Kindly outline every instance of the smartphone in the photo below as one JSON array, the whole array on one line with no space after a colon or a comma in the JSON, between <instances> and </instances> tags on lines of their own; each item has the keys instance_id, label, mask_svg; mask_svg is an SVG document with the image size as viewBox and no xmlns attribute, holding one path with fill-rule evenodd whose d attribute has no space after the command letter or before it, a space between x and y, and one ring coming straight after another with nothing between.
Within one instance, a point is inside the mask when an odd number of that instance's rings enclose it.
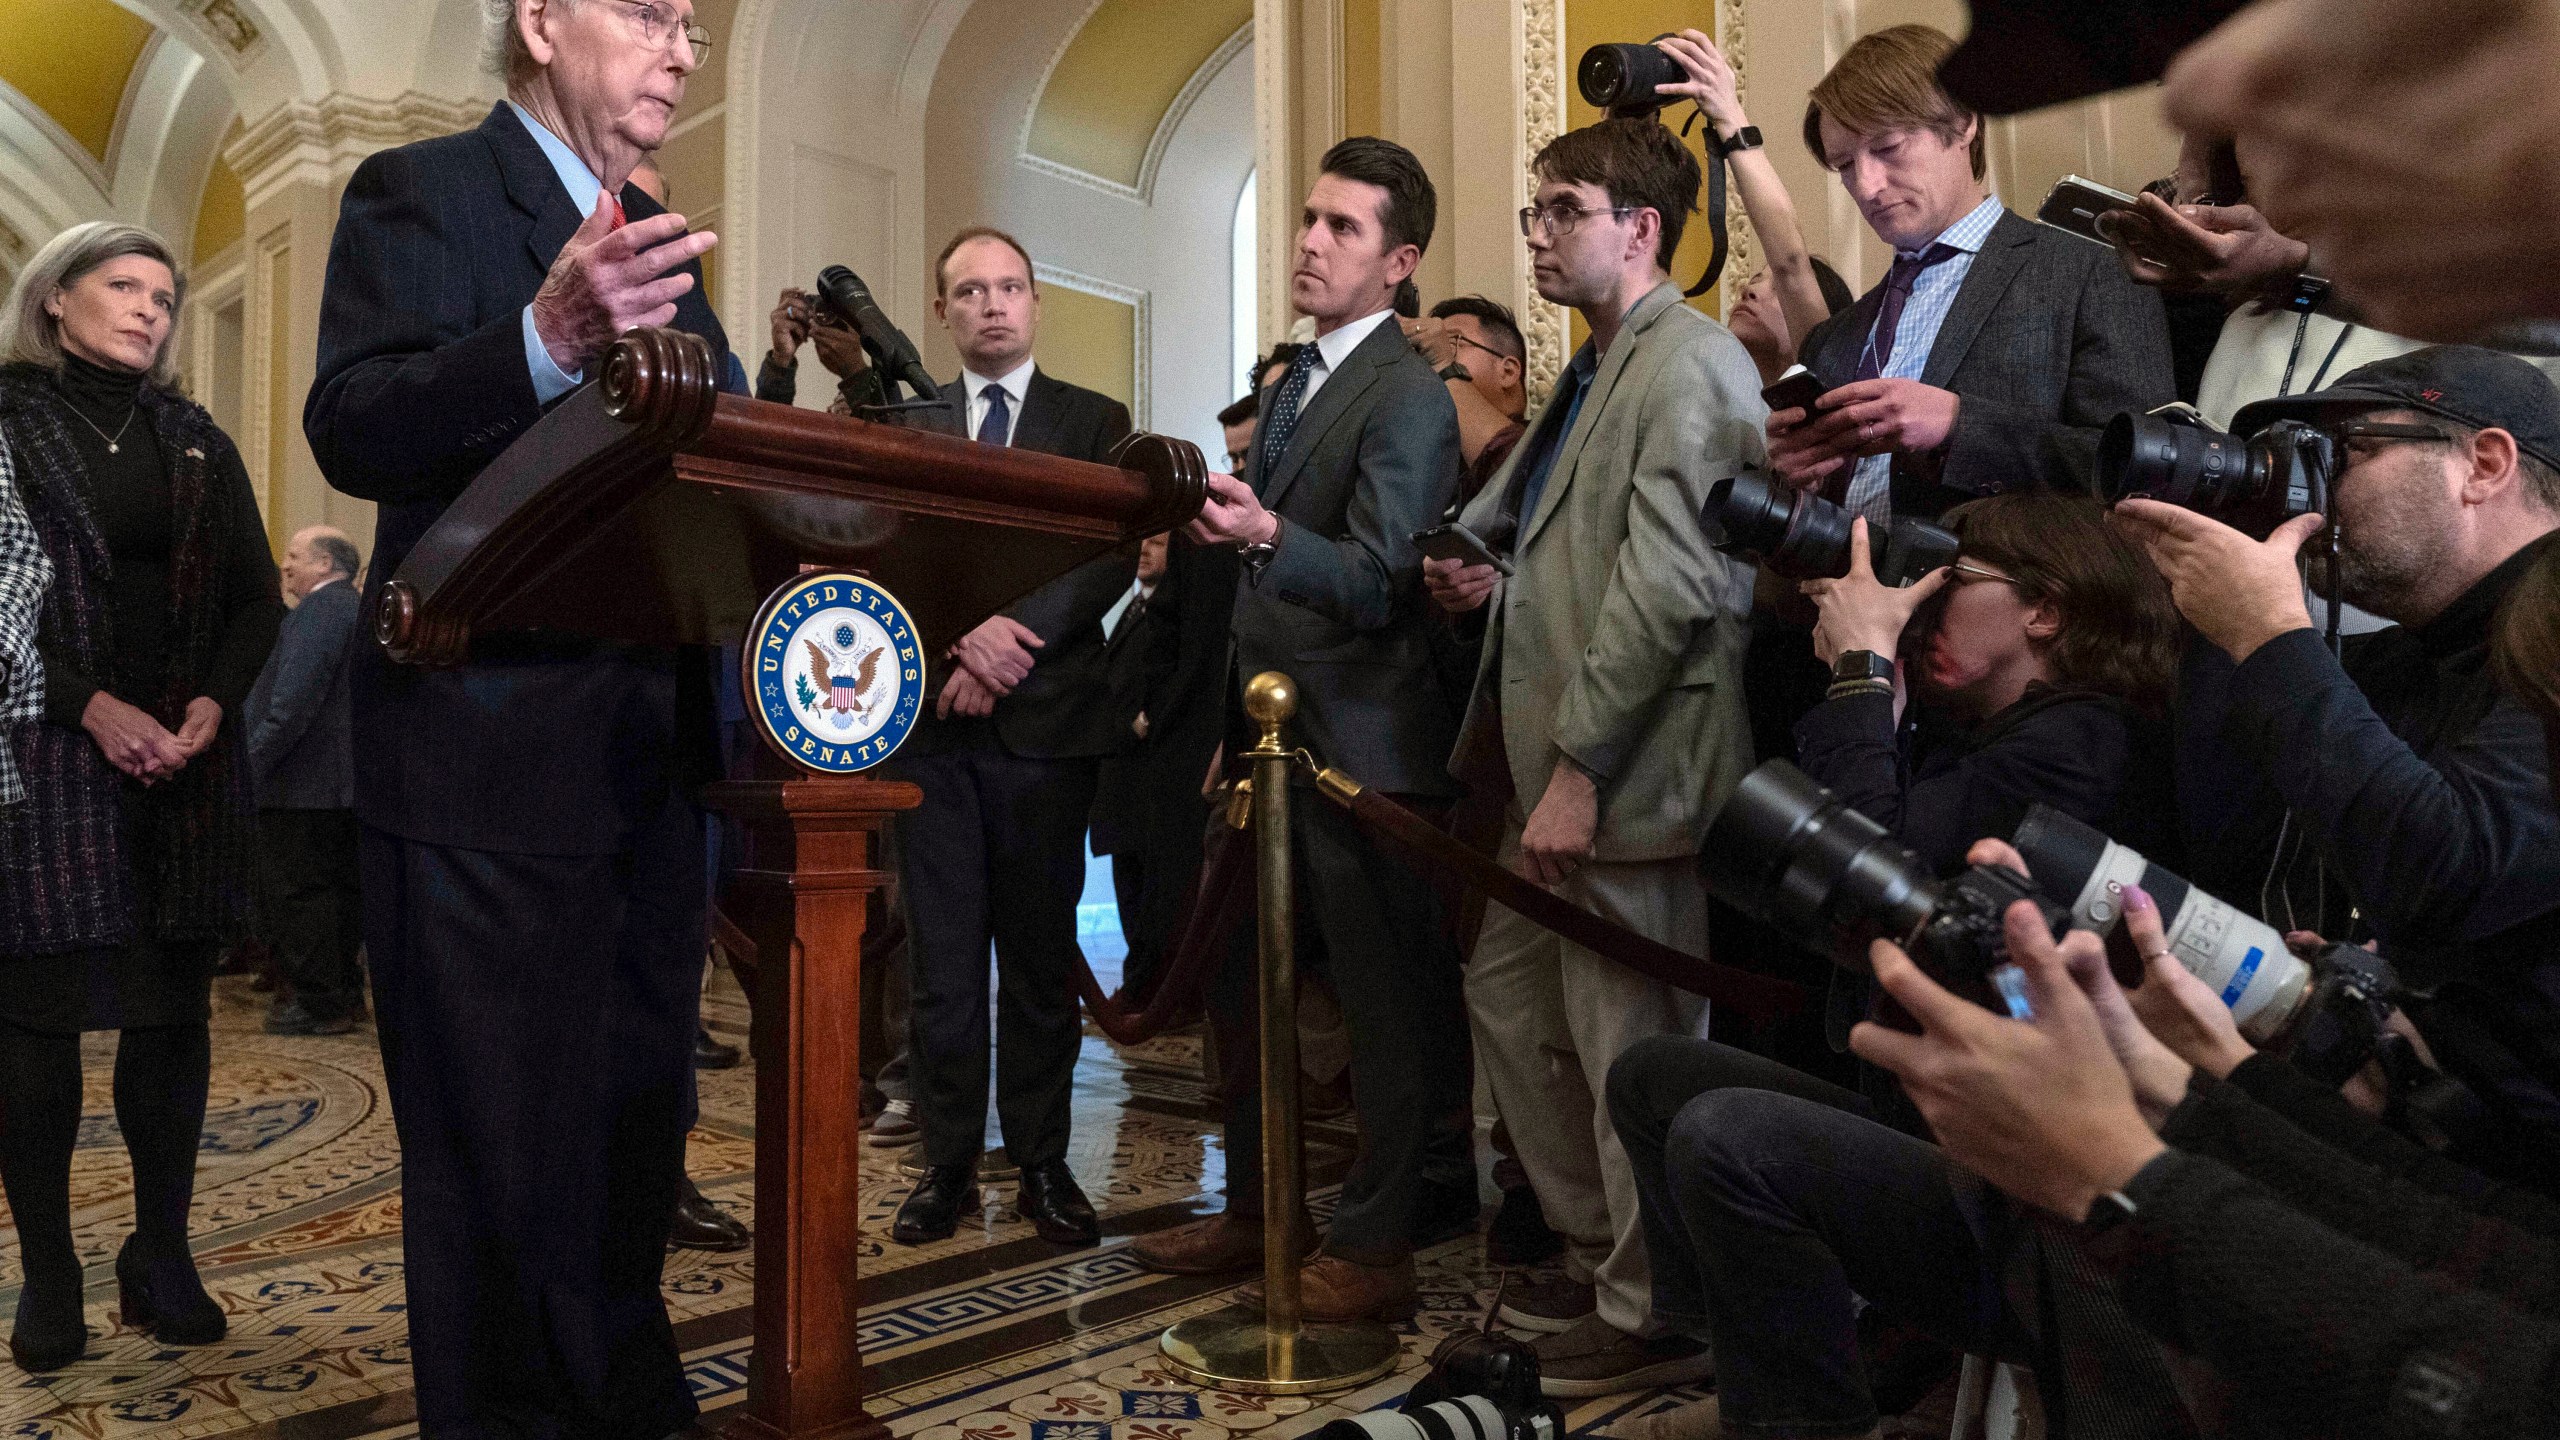
<instances>
[{"instance_id":1,"label":"smartphone","mask_svg":"<svg viewBox=\"0 0 2560 1440\"><path fill-rule=\"evenodd\" d=\"M1413 533L1410 540L1424 556L1431 559L1456 560L1468 565L1490 565L1507 578L1516 572L1510 560L1493 551L1483 540L1462 524L1451 522Z\"/></svg>"},{"instance_id":2,"label":"smartphone","mask_svg":"<svg viewBox=\"0 0 2560 1440\"><path fill-rule=\"evenodd\" d=\"M2136 207L2136 197L2076 174L2066 176L2056 184L2037 213L2038 222L2112 248L2113 243L2100 232L2097 225L2099 217L2111 211Z\"/></svg>"},{"instance_id":3,"label":"smartphone","mask_svg":"<svg viewBox=\"0 0 2560 1440\"><path fill-rule=\"evenodd\" d=\"M1760 393L1772 414L1789 409L1803 409L1810 419L1815 402L1830 389L1818 375L1807 367L1800 364L1791 367L1776 381Z\"/></svg>"}]
</instances>

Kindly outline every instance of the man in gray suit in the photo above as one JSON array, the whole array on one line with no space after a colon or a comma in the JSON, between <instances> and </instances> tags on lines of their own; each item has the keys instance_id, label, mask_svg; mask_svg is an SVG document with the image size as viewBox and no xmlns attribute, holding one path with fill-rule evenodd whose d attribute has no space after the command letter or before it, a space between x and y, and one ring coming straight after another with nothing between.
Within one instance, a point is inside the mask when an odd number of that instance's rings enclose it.
<instances>
[{"instance_id":1,"label":"man in gray suit","mask_svg":"<svg viewBox=\"0 0 2560 1440\"><path fill-rule=\"evenodd\" d=\"M1753 759L1739 681L1750 616L1751 571L1711 548L1698 520L1712 484L1763 463L1761 382L1750 354L1724 327L1684 304L1667 271L1702 180L1698 162L1674 133L1652 120L1614 119L1557 137L1532 162L1539 183L1525 223L1540 295L1580 310L1591 332L1510 461L1463 511L1462 524L1511 554L1515 574L1447 559L1424 562L1431 598L1461 624L1483 628L1482 662L1454 771L1512 797L1499 860L1579 905L1685 952L1707 951L1707 902L1694 860L1706 825ZM1704 1345L1681 1334L1656 1334L1633 1175L1601 1097L1610 1064L1639 1039L1703 1031L1704 1005L1489 904L1465 982L1478 1059L1546 1216L1568 1239L1566 1275L1511 1290L1503 1318L1536 1331L1546 1393L1577 1398L1695 1380L1710 1368Z\"/></svg>"},{"instance_id":2,"label":"man in gray suit","mask_svg":"<svg viewBox=\"0 0 2560 1440\"><path fill-rule=\"evenodd\" d=\"M1804 124L1805 144L1842 182L1872 230L1896 251L1886 281L1804 339L1800 359L1832 387L1809 417L1792 407L1770 417L1769 456L1780 477L1802 488L1823 490L1879 524L1894 513L1932 518L1965 499L2015 488L2089 489L2098 436L2119 412L2152 408L2176 399L2164 312L2157 295L2130 282L2108 248L2020 219L1988 196L1982 118L1947 96L1936 73L1956 42L1926 26L1905 24L1861 38L1813 89Z\"/></svg>"},{"instance_id":3,"label":"man in gray suit","mask_svg":"<svg viewBox=\"0 0 2560 1440\"><path fill-rule=\"evenodd\" d=\"M361 917L353 795L348 657L361 603L353 585L362 563L350 538L332 527L312 525L291 538L280 571L285 596L295 603L245 707L253 786L260 809L260 849L272 943L289 990L279 996L264 1024L268 1034L342 1034L352 1029L365 984L358 963Z\"/></svg>"},{"instance_id":4,"label":"man in gray suit","mask_svg":"<svg viewBox=\"0 0 2560 1440\"><path fill-rule=\"evenodd\" d=\"M1395 324L1391 301L1432 236L1437 196L1417 160L1392 142L1357 136L1327 150L1305 205L1291 289L1294 306L1315 321L1317 337L1264 394L1258 431L1243 476L1211 475L1209 499L1186 539L1241 552L1226 687L1269 669L1291 675L1301 694L1293 741L1378 791L1437 806L1456 791L1445 765L1458 717L1431 664L1431 627L1411 534L1434 523L1452 501L1460 474L1457 417L1444 385ZM1308 1318L1403 1317L1416 1308L1412 1246L1433 1210L1429 1179L1468 1101L1459 967L1430 884L1362 831L1347 813L1306 790L1291 802L1302 964L1327 972L1343 1009L1353 1054L1353 1097L1364 1138L1324 1248L1303 1270L1302 1298ZM1250 1048L1251 943L1235 949L1210 989L1227 1075L1228 1211L1146 1239L1136 1249L1145 1264L1177 1274L1249 1269L1261 1259L1259 1073Z\"/></svg>"}]
</instances>

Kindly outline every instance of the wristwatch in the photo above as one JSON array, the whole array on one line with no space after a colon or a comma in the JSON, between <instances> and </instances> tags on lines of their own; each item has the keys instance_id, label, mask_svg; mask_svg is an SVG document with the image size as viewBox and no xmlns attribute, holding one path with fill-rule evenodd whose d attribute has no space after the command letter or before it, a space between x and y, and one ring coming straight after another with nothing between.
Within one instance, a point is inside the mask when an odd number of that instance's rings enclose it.
<instances>
[{"instance_id":1,"label":"wristwatch","mask_svg":"<svg viewBox=\"0 0 2560 1440\"><path fill-rule=\"evenodd\" d=\"M1833 684L1876 681L1890 686L1897 666L1892 658L1866 650L1850 650L1842 653L1833 665Z\"/></svg>"},{"instance_id":2,"label":"wristwatch","mask_svg":"<svg viewBox=\"0 0 2560 1440\"><path fill-rule=\"evenodd\" d=\"M1761 148L1764 143L1762 133L1756 126L1746 125L1739 129L1730 140L1719 138L1711 128L1709 134L1711 148L1720 159L1741 151Z\"/></svg>"}]
</instances>

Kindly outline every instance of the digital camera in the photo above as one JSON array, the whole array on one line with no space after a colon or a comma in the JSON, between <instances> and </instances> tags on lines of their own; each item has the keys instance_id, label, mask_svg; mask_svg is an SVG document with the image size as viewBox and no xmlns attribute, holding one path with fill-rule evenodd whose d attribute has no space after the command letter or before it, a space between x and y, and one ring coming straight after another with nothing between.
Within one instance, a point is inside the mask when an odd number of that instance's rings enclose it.
<instances>
[{"instance_id":1,"label":"digital camera","mask_svg":"<svg viewBox=\"0 0 2560 1440\"><path fill-rule=\"evenodd\" d=\"M1839 578L1850 571L1852 512L1820 496L1791 490L1756 474L1746 473L1714 482L1701 518L1718 551L1762 564L1775 573L1792 579ZM1957 559L1960 539L1945 529L1908 517L1898 517L1878 535L1871 525L1870 562L1879 581L1900 588Z\"/></svg>"}]
</instances>

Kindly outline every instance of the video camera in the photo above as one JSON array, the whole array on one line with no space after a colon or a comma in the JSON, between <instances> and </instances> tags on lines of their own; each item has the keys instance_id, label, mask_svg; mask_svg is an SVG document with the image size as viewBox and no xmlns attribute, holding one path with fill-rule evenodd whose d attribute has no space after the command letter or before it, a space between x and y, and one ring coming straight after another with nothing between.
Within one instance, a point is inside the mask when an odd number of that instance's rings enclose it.
<instances>
[{"instance_id":1,"label":"video camera","mask_svg":"<svg viewBox=\"0 0 2560 1440\"><path fill-rule=\"evenodd\" d=\"M1853 513L1821 496L1790 490L1758 475L1746 473L1714 482L1701 517L1719 552L1750 560L1791 579L1837 578L1850 573ZM1871 532L1870 562L1879 581L1899 589L1956 560L1961 541L1949 531L1909 517L1897 517L1878 535Z\"/></svg>"}]
</instances>

